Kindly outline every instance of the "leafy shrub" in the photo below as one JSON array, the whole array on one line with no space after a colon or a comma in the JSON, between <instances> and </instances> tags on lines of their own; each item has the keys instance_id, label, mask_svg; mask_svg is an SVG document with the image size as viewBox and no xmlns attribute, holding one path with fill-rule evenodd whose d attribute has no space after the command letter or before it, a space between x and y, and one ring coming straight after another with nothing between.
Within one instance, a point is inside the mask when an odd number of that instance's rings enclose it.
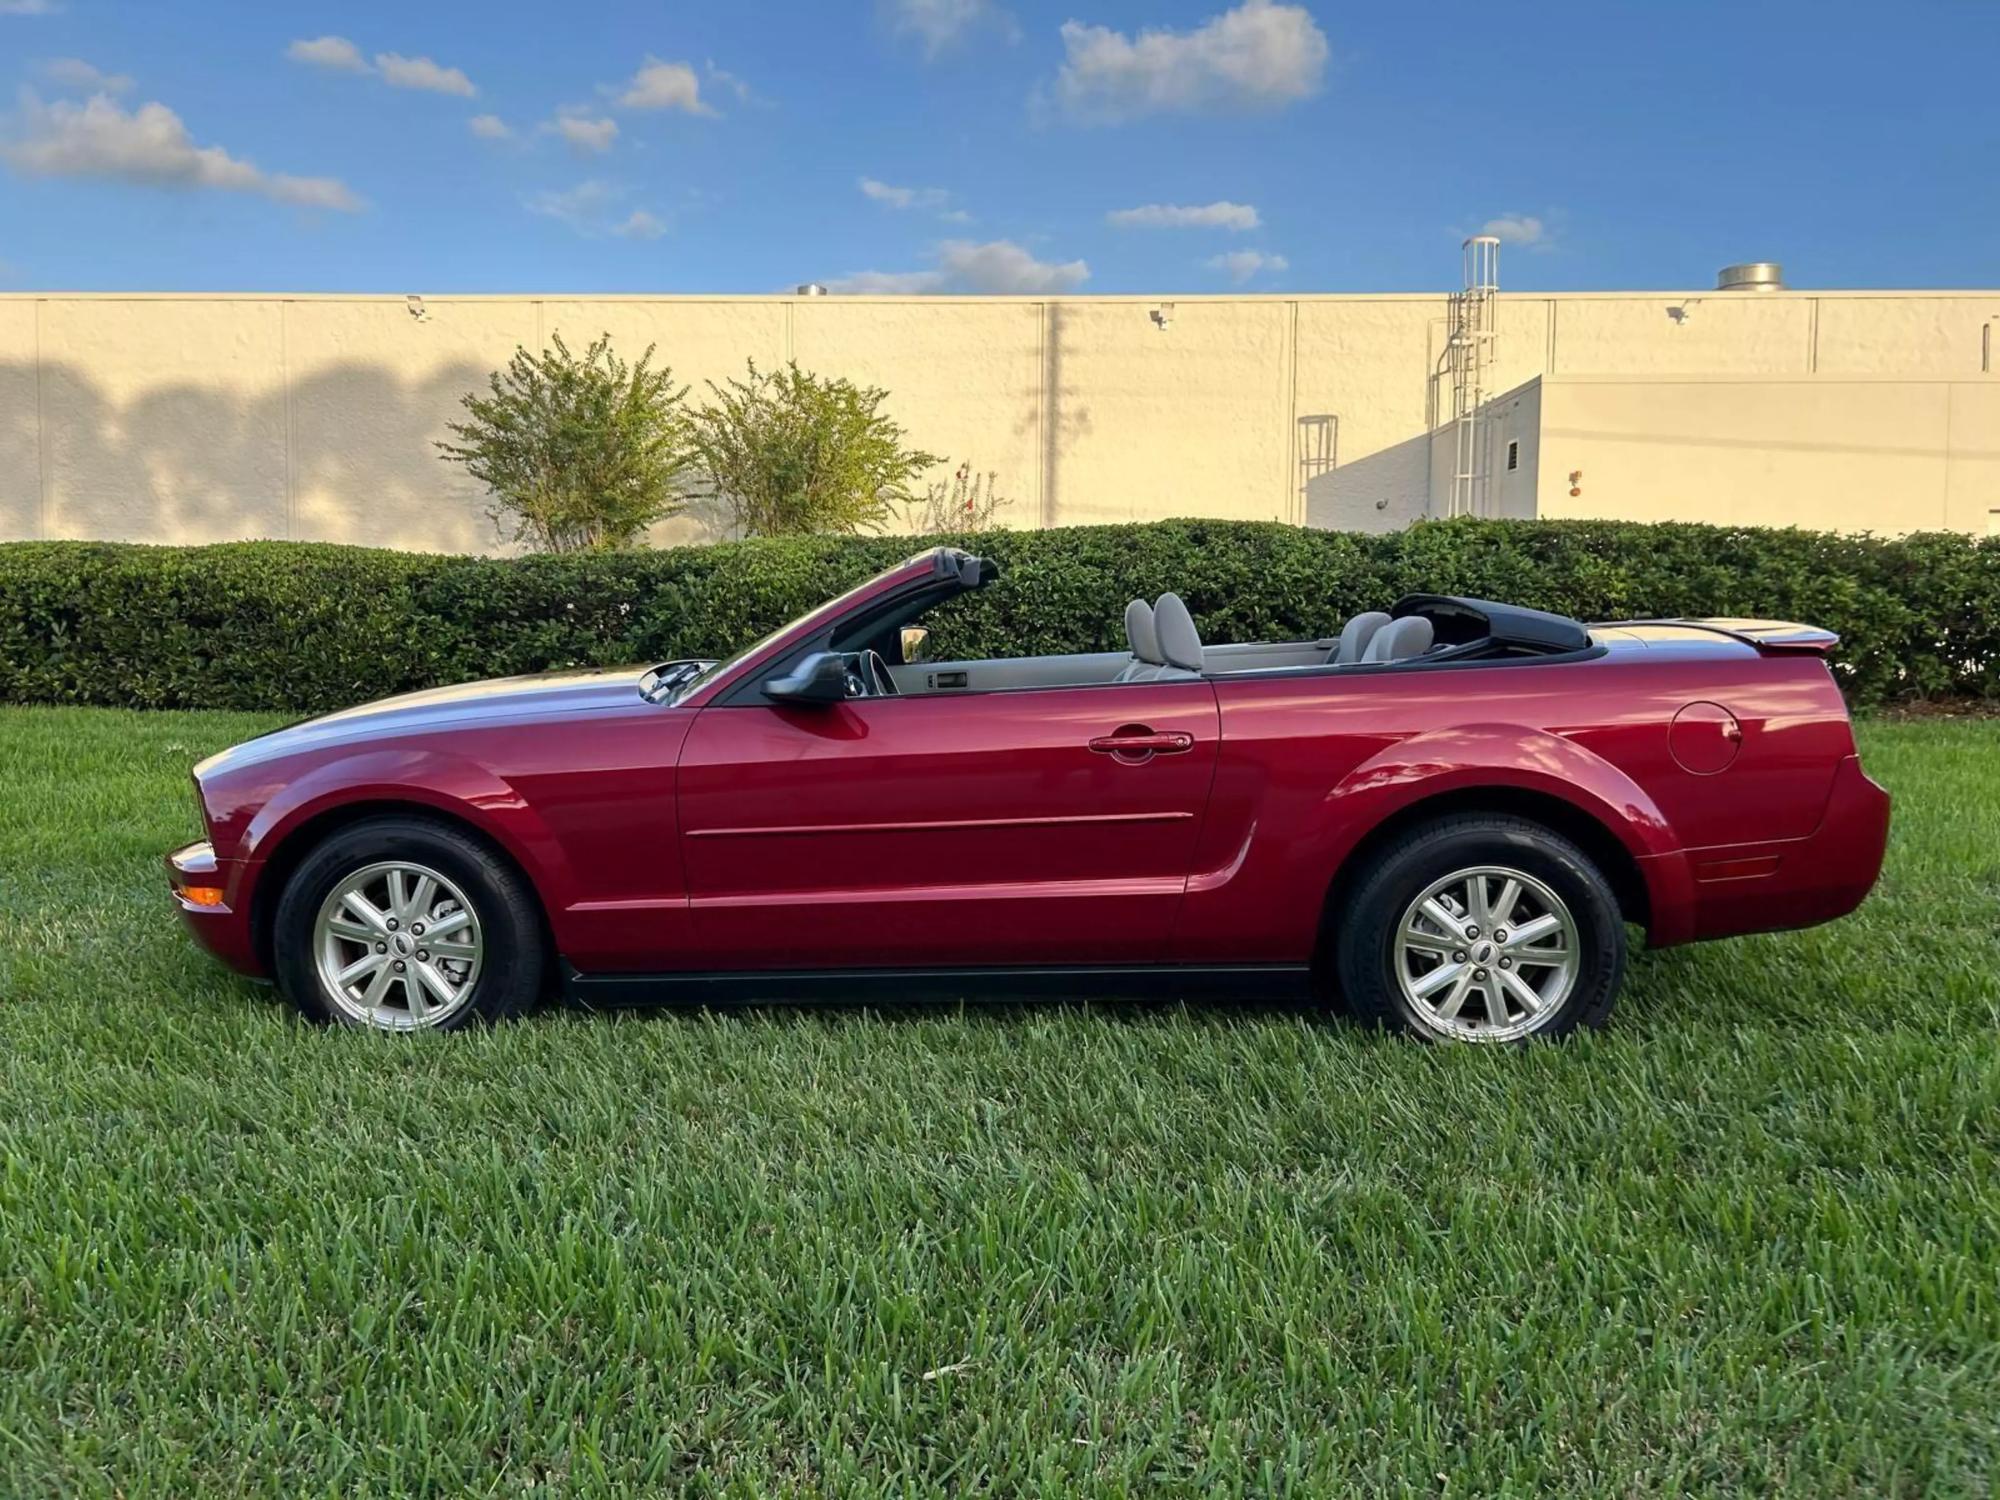
<instances>
[{"instance_id":1,"label":"leafy shrub","mask_svg":"<svg viewBox=\"0 0 2000 1500\"><path fill-rule=\"evenodd\" d=\"M434 684L513 673L725 653L910 553L911 538L798 537L682 549L489 559L271 542L188 548L61 542L0 544L0 701L179 707L326 709ZM1351 613L1418 589L1511 600L1595 619L1665 615L1767 616L1823 624L1844 636L1836 664L1856 705L1913 697L2000 696L2000 543L1935 533L1897 540L1675 524L1459 520L1378 536L1304 530L1271 523L1188 521L985 535L977 545L1002 565L1001 581L940 611L932 650L939 659L1121 647L1123 602L1177 589L1213 641L1327 636Z\"/></svg>"},{"instance_id":2,"label":"leafy shrub","mask_svg":"<svg viewBox=\"0 0 2000 1500\"><path fill-rule=\"evenodd\" d=\"M921 501L911 503L908 511L913 530L926 535L955 536L976 536L1006 526L999 513L1012 505L1012 499L999 491L997 471L975 472L969 462L960 464L949 479L930 482Z\"/></svg>"},{"instance_id":3,"label":"leafy shrub","mask_svg":"<svg viewBox=\"0 0 2000 1500\"><path fill-rule=\"evenodd\" d=\"M445 461L463 464L495 497L490 513L505 538L544 552L575 552L630 546L653 524L682 510L681 478L693 461L689 422L682 405L687 389L674 390L670 368L650 369L653 346L632 366L611 354L608 333L595 340L578 360L558 334L540 355L519 348L506 368L489 376L489 394L462 398L470 420L449 425L458 442L437 444Z\"/></svg>"},{"instance_id":4,"label":"leafy shrub","mask_svg":"<svg viewBox=\"0 0 2000 1500\"><path fill-rule=\"evenodd\" d=\"M881 528L897 507L914 501L910 482L940 461L936 455L903 447L904 430L879 410L887 391L802 371L795 363L764 373L751 360L746 379L708 385L714 400L694 417L695 440L708 489L738 536L755 537L832 533L853 534Z\"/></svg>"}]
</instances>

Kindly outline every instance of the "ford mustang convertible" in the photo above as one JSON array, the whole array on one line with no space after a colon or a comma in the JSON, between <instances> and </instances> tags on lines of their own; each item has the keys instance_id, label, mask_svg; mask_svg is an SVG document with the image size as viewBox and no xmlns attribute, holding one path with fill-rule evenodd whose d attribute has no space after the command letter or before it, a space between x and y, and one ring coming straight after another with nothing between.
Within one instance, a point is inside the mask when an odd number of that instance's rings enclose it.
<instances>
[{"instance_id":1,"label":"ford mustang convertible","mask_svg":"<svg viewBox=\"0 0 2000 1500\"><path fill-rule=\"evenodd\" d=\"M589 1003L694 998L1308 990L1339 999L1356 1017L1434 1040L1505 1042L1601 1024L1620 989L1630 925L1653 947L1828 921L1852 910L1873 886L1885 848L1889 797L1863 773L1822 629L1758 620L1654 620L1595 625L1485 600L1418 594L1348 621L1336 638L1271 644L1206 644L1178 595L1124 605L1127 652L929 661L928 640L961 595L994 579L994 565L953 548L917 555L728 658L484 682L409 694L322 717L228 749L193 770L206 838L167 857L175 900L200 943L317 1018L401 1032L511 1016L555 988Z\"/></svg>"}]
</instances>

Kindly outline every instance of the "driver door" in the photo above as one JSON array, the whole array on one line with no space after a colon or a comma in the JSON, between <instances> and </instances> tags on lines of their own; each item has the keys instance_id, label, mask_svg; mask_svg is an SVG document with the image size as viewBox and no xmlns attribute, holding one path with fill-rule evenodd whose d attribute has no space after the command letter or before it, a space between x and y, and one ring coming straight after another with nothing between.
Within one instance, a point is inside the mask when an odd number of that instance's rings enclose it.
<instances>
[{"instance_id":1,"label":"driver door","mask_svg":"<svg viewBox=\"0 0 2000 1500\"><path fill-rule=\"evenodd\" d=\"M1161 962L1185 888L1217 756L1219 716L1213 687L1197 678L985 693L863 698L822 706L716 705L699 713L678 763L678 801L695 945L686 967L771 969L938 968Z\"/></svg>"}]
</instances>

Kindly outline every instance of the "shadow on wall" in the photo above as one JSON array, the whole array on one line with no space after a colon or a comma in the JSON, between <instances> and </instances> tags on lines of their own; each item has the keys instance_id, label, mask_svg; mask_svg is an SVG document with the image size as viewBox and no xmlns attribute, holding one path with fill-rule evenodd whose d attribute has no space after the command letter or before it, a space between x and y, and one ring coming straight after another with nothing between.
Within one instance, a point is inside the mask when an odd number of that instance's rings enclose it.
<instances>
[{"instance_id":1,"label":"shadow on wall","mask_svg":"<svg viewBox=\"0 0 2000 1500\"><path fill-rule=\"evenodd\" d=\"M1399 531L1428 514L1429 435L1421 435L1345 463L1338 462L1337 418L1310 416L1300 418L1299 446L1304 503L1302 520L1310 527L1363 532Z\"/></svg>"},{"instance_id":2,"label":"shadow on wall","mask_svg":"<svg viewBox=\"0 0 2000 1500\"><path fill-rule=\"evenodd\" d=\"M239 393L207 383L163 384L121 403L74 365L53 362L40 368L40 409L21 401L0 402L0 539L71 538L187 543L264 538L328 541L425 551L492 552L507 550L486 511L489 498L459 467L441 461L433 445L459 410L459 399L486 381L487 368L460 360L413 381L365 362L330 365L285 388ZM0 391L37 388L34 366L0 361Z\"/></svg>"}]
</instances>

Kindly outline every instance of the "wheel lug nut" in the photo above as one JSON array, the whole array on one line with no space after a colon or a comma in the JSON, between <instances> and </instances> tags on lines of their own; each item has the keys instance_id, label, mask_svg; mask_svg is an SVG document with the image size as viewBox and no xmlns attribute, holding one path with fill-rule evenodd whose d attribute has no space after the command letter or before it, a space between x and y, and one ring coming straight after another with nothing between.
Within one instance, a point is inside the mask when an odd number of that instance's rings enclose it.
<instances>
[{"instance_id":1,"label":"wheel lug nut","mask_svg":"<svg viewBox=\"0 0 2000 1500\"><path fill-rule=\"evenodd\" d=\"M424 924L420 923L415 923L412 927L412 932L416 935L420 936L425 932Z\"/></svg>"},{"instance_id":2,"label":"wheel lug nut","mask_svg":"<svg viewBox=\"0 0 2000 1500\"><path fill-rule=\"evenodd\" d=\"M394 971L398 973L405 972L406 966L404 961L400 960L396 960L393 965Z\"/></svg>"},{"instance_id":3,"label":"wheel lug nut","mask_svg":"<svg viewBox=\"0 0 2000 1500\"><path fill-rule=\"evenodd\" d=\"M384 943L377 943L374 950L379 954L385 954L387 951L387 945Z\"/></svg>"},{"instance_id":4,"label":"wheel lug nut","mask_svg":"<svg viewBox=\"0 0 2000 1500\"><path fill-rule=\"evenodd\" d=\"M1470 939L1477 939L1480 934L1480 929L1475 925L1469 925L1466 929L1466 936Z\"/></svg>"},{"instance_id":5,"label":"wheel lug nut","mask_svg":"<svg viewBox=\"0 0 2000 1500\"><path fill-rule=\"evenodd\" d=\"M1483 981L1488 977L1486 969L1480 968L1474 970L1474 979L1477 981ZM399 963L398 968L402 967Z\"/></svg>"},{"instance_id":6,"label":"wheel lug nut","mask_svg":"<svg viewBox=\"0 0 2000 1500\"><path fill-rule=\"evenodd\" d=\"M1455 950L1453 954L1453 962L1464 963L1468 955L1464 950Z\"/></svg>"},{"instance_id":7,"label":"wheel lug nut","mask_svg":"<svg viewBox=\"0 0 2000 1500\"><path fill-rule=\"evenodd\" d=\"M1505 928L1495 930L1493 937L1496 942L1503 942L1507 941L1507 933Z\"/></svg>"},{"instance_id":8,"label":"wheel lug nut","mask_svg":"<svg viewBox=\"0 0 2000 1500\"><path fill-rule=\"evenodd\" d=\"M393 918L389 918L386 923L387 929L392 932L398 930L399 923L397 919Z\"/></svg>"},{"instance_id":9,"label":"wheel lug nut","mask_svg":"<svg viewBox=\"0 0 2000 1500\"><path fill-rule=\"evenodd\" d=\"M416 953L416 958L420 961L427 961L429 956L427 950L419 948Z\"/></svg>"},{"instance_id":10,"label":"wheel lug nut","mask_svg":"<svg viewBox=\"0 0 2000 1500\"><path fill-rule=\"evenodd\" d=\"M1503 957L1499 961L1499 967L1503 969L1508 969L1512 967L1512 962L1510 958Z\"/></svg>"}]
</instances>

